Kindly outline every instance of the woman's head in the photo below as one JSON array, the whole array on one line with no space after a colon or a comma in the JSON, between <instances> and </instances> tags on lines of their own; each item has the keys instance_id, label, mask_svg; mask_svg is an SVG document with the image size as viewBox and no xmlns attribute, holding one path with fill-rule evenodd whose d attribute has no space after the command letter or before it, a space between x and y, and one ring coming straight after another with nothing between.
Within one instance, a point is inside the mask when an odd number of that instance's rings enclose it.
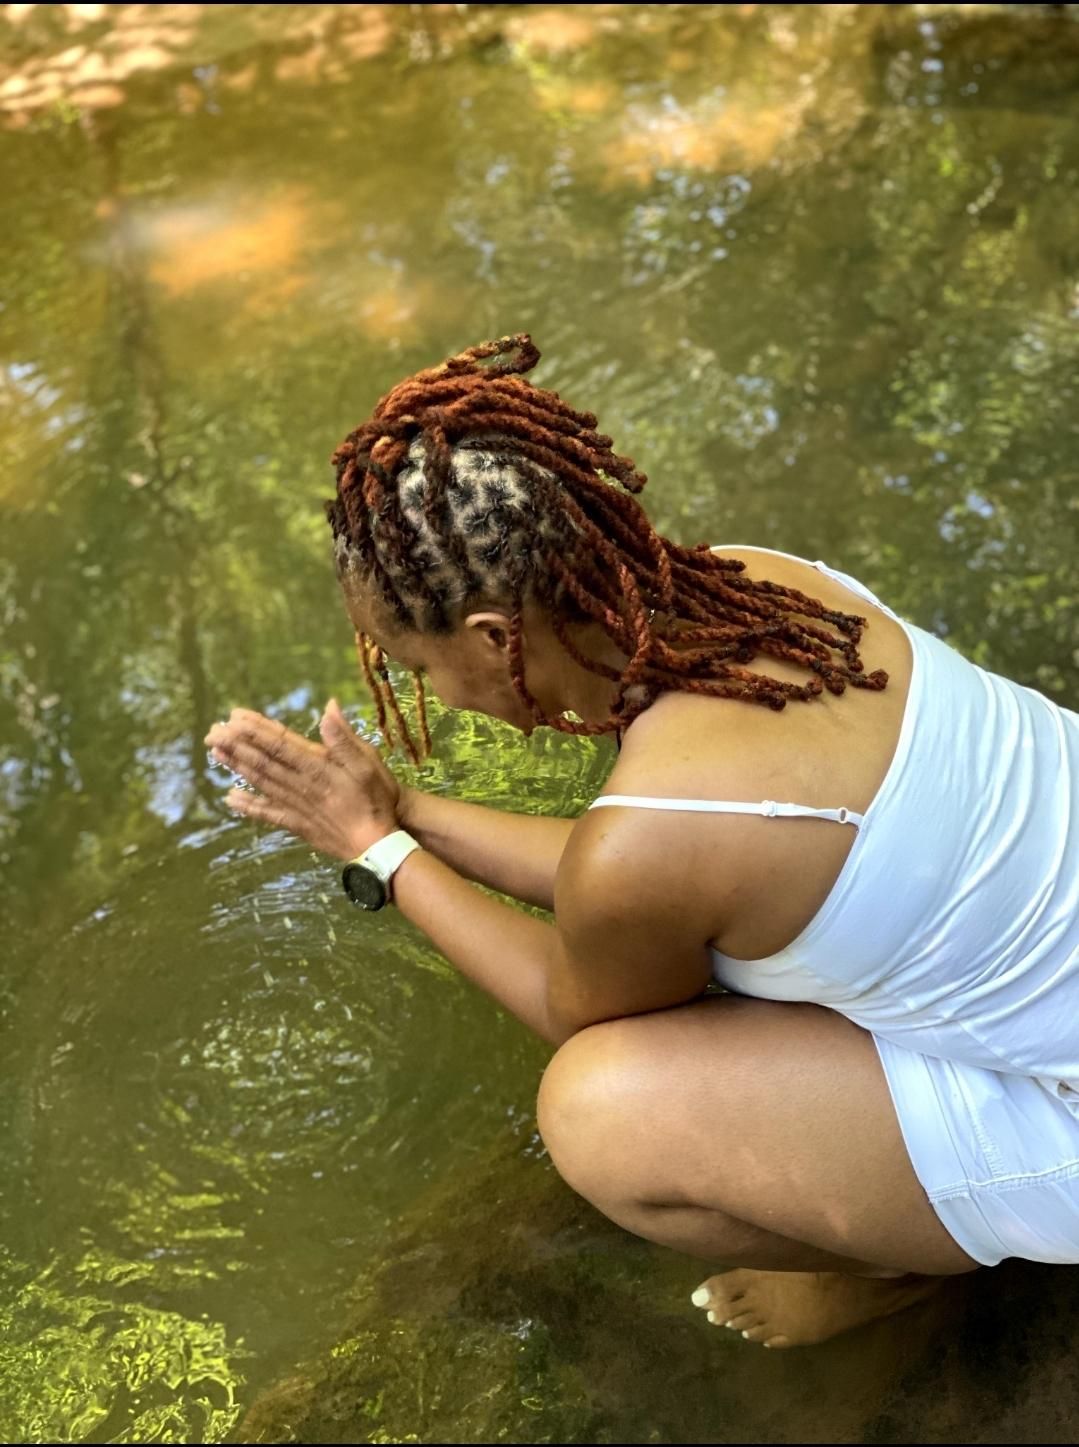
<instances>
[{"instance_id":1,"label":"woman's head","mask_svg":"<svg viewBox=\"0 0 1079 1447\"><path fill-rule=\"evenodd\" d=\"M479 670L471 707L491 696L498 715L576 733L603 733L624 726L663 691L674 689L745 699L781 709L788 698L811 699L825 687L840 693L848 682L882 688L881 675L864 676L856 647L864 620L826 610L815 599L743 577L743 565L700 548L685 549L656 535L635 496L647 479L597 431L597 419L524 380L540 356L527 334L479 345L398 383L334 453L338 495L327 505L338 569L358 631L361 657L385 727L388 705L409 750L415 752L391 692L379 638L418 670L439 658L445 674ZM525 634L530 629L542 669L556 643L570 665L609 681L612 701L608 718L581 723L548 713L525 673ZM769 678L743 666L762 652L803 665L810 676L803 686Z\"/></svg>"}]
</instances>

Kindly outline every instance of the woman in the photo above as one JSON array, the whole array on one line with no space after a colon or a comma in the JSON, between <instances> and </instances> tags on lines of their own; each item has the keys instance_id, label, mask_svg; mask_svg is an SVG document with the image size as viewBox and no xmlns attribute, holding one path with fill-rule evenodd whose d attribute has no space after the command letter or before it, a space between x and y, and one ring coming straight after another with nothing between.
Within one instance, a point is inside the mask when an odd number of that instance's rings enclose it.
<instances>
[{"instance_id":1,"label":"woman","mask_svg":"<svg viewBox=\"0 0 1079 1447\"><path fill-rule=\"evenodd\" d=\"M425 678L449 707L481 710L530 732L537 725L622 739L607 791L578 821L520 817L404 789L330 702L317 744L243 709L208 734L212 752L258 788L229 795L239 813L292 831L344 862L353 898L376 907L385 893L450 962L557 1047L538 1096L539 1129L565 1181L615 1221L645 1238L736 1269L712 1277L692 1295L711 1320L772 1348L816 1341L906 1306L947 1276L1012 1257L1079 1263L1079 718L1032 692L978 669L826 566L751 547L685 549L655 535L634 497L645 480L585 415L523 379L539 357L527 335L477 347L398 384L336 452L337 496L328 507L341 583L383 725L417 752L388 683L386 655ZM489 898L468 880L554 911L548 924ZM729 993L703 997L713 978Z\"/></svg>"}]
</instances>

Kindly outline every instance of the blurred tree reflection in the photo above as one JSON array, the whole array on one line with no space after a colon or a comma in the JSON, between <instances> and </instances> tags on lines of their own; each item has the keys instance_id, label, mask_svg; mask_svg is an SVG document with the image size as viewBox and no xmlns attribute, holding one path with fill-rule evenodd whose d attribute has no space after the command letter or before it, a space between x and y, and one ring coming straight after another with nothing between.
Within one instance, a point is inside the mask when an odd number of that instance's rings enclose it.
<instances>
[{"instance_id":1,"label":"blurred tree reflection","mask_svg":"<svg viewBox=\"0 0 1079 1447\"><path fill-rule=\"evenodd\" d=\"M6 385L3 694L1 828L25 827L10 879L64 877L76 861L99 890L122 849L209 806L197 739L209 713L229 701L346 684L343 637L322 548L323 459L334 439L393 374L482 332L529 324L551 351L546 379L589 401L654 475L652 510L678 536L740 537L847 561L906 610L988 663L1074 698L1075 406L1079 264L1075 220L1079 27L1067 20L993 13L919 20L907 7L589 7L587 12L486 7L251 7L243 25L209 7L7 7L11 67L0 100L23 127L5 146L13 193ZM124 105L100 107L84 87L122 84ZM373 56L380 47L410 57L411 71L389 73ZM33 186L42 165L59 174L59 187ZM197 83L199 102L164 105ZM570 328L583 303L590 333Z\"/></svg>"}]
</instances>

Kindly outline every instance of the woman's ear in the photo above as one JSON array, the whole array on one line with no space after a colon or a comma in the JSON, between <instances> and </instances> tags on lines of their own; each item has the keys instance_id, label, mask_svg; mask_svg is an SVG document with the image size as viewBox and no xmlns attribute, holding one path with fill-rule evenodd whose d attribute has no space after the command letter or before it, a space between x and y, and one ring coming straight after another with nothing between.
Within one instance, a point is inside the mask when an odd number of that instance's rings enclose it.
<instances>
[{"instance_id":1,"label":"woman's ear","mask_svg":"<svg viewBox=\"0 0 1079 1447\"><path fill-rule=\"evenodd\" d=\"M499 611L491 610L471 613L464 620L465 627L476 631L485 641L488 646L501 653L508 650L511 621L507 615Z\"/></svg>"}]
</instances>

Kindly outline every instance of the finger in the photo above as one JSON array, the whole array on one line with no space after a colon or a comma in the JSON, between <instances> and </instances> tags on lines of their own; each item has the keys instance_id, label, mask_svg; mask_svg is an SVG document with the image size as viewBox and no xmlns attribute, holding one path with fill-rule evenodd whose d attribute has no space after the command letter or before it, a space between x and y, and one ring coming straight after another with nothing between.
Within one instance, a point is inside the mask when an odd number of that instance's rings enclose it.
<instances>
[{"instance_id":1,"label":"finger","mask_svg":"<svg viewBox=\"0 0 1079 1447\"><path fill-rule=\"evenodd\" d=\"M242 790L232 790L226 797L226 801L231 809L244 816L277 828L282 828L294 833L300 833L303 820L299 810L280 804L262 796Z\"/></svg>"},{"instance_id":2,"label":"finger","mask_svg":"<svg viewBox=\"0 0 1079 1447\"><path fill-rule=\"evenodd\" d=\"M336 699L331 699L325 709L319 724L320 735L328 748L349 748L357 742L357 736L345 717Z\"/></svg>"},{"instance_id":3,"label":"finger","mask_svg":"<svg viewBox=\"0 0 1079 1447\"><path fill-rule=\"evenodd\" d=\"M230 724L236 736L264 750L271 757L279 760L287 767L301 770L307 767L310 760L323 757L323 750L319 744L288 728L281 722L251 711L237 710L235 720L230 719Z\"/></svg>"},{"instance_id":4,"label":"finger","mask_svg":"<svg viewBox=\"0 0 1079 1447\"><path fill-rule=\"evenodd\" d=\"M290 748L287 738L283 736L270 739L237 732L229 725L216 725L207 736L206 741L213 755L243 774L254 783L256 773L260 779L272 776L281 778L288 774L296 784L302 769L311 769L312 758L302 758ZM318 754L324 754L325 750L319 749Z\"/></svg>"},{"instance_id":5,"label":"finger","mask_svg":"<svg viewBox=\"0 0 1079 1447\"><path fill-rule=\"evenodd\" d=\"M243 739L230 739L214 745L212 752L214 757L242 776L246 781L262 791L279 797L283 795L292 796L297 794L304 776L256 746ZM308 786L313 781L306 779Z\"/></svg>"},{"instance_id":6,"label":"finger","mask_svg":"<svg viewBox=\"0 0 1079 1447\"><path fill-rule=\"evenodd\" d=\"M213 725L205 741L212 747L223 742L242 740L261 749L270 757L280 762L284 767L299 770L309 767L311 760L321 758L323 753L321 746L288 729L281 723L248 710L233 710L227 723Z\"/></svg>"},{"instance_id":7,"label":"finger","mask_svg":"<svg viewBox=\"0 0 1079 1447\"><path fill-rule=\"evenodd\" d=\"M319 731L331 759L361 784L371 779L372 769L376 774L380 771L381 761L376 749L355 732L344 715L335 699L331 699L320 721Z\"/></svg>"},{"instance_id":8,"label":"finger","mask_svg":"<svg viewBox=\"0 0 1079 1447\"><path fill-rule=\"evenodd\" d=\"M233 709L227 722L214 724L207 736L207 742L211 744L221 739L243 739L264 749L293 767L302 767L302 759L312 751L321 752L319 746L277 721L251 710Z\"/></svg>"}]
</instances>

